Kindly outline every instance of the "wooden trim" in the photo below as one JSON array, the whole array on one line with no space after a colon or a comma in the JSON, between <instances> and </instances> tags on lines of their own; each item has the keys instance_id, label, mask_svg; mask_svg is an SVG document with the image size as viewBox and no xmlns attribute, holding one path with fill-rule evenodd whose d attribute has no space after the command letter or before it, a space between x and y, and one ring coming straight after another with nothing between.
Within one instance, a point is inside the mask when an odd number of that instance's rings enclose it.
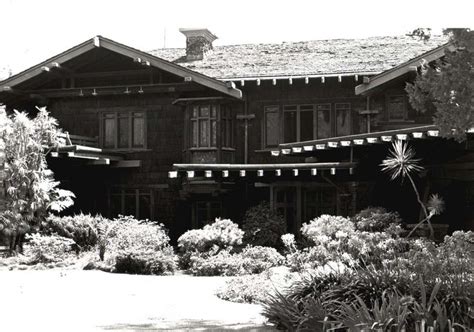
<instances>
[{"instance_id":1,"label":"wooden trim","mask_svg":"<svg viewBox=\"0 0 474 332\"><path fill-rule=\"evenodd\" d=\"M452 43L447 43L440 46L417 57L402 64L386 71L380 74L370 78L367 83L362 84L355 87L355 94L364 96L370 94L374 88L376 88L396 78L411 72L413 66L420 66L422 63L422 61L431 62L439 59L445 55L445 50L453 51L456 49Z\"/></svg>"},{"instance_id":2,"label":"wooden trim","mask_svg":"<svg viewBox=\"0 0 474 332\"><path fill-rule=\"evenodd\" d=\"M281 169L285 170L290 169L309 169L313 168L322 169L328 169L335 168L340 169L344 168L345 169L357 167L357 163L353 162L321 162L319 163L292 163L270 164L173 164L173 169L178 170L270 170Z\"/></svg>"},{"instance_id":3,"label":"wooden trim","mask_svg":"<svg viewBox=\"0 0 474 332\"><path fill-rule=\"evenodd\" d=\"M139 57L143 62L148 63L152 66L184 78L190 77L192 81L204 86L222 93L237 99L242 99L242 91L226 84L226 83L199 73L144 52L119 43L101 36L97 36L86 41L37 65L26 70L12 77L0 82L0 90L4 90L7 87L13 87L32 78L44 72L42 67L49 67L53 62L59 65L70 60L95 48L103 48L128 57L135 61Z\"/></svg>"}]
</instances>

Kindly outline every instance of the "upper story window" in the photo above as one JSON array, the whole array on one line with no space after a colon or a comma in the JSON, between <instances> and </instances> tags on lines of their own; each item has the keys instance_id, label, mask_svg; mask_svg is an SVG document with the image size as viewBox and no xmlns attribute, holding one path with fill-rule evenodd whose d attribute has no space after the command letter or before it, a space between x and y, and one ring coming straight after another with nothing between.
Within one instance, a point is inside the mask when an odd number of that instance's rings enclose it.
<instances>
[{"instance_id":1,"label":"upper story window","mask_svg":"<svg viewBox=\"0 0 474 332\"><path fill-rule=\"evenodd\" d=\"M403 95L388 95L387 98L387 111L388 121L403 121L407 119L407 108L406 97Z\"/></svg>"},{"instance_id":2,"label":"upper story window","mask_svg":"<svg viewBox=\"0 0 474 332\"><path fill-rule=\"evenodd\" d=\"M217 105L192 105L191 123L191 127L192 147L216 147L217 143Z\"/></svg>"},{"instance_id":3,"label":"upper story window","mask_svg":"<svg viewBox=\"0 0 474 332\"><path fill-rule=\"evenodd\" d=\"M102 113L101 140L101 147L108 149L141 149L146 148L145 121L145 112L137 112L131 111L129 112L110 112Z\"/></svg>"},{"instance_id":4,"label":"upper story window","mask_svg":"<svg viewBox=\"0 0 474 332\"><path fill-rule=\"evenodd\" d=\"M264 147L276 147L279 143L279 106L266 106L264 112Z\"/></svg>"},{"instance_id":5,"label":"upper story window","mask_svg":"<svg viewBox=\"0 0 474 332\"><path fill-rule=\"evenodd\" d=\"M275 147L281 142L287 143L291 142L306 141L317 139L328 138L335 135L340 136L348 135L352 132L351 121L351 107L350 103L323 103L319 104L299 105L284 105L281 112L279 106L265 106L264 113L263 140L264 147ZM282 121L283 127L282 136L280 133L280 118Z\"/></svg>"},{"instance_id":6,"label":"upper story window","mask_svg":"<svg viewBox=\"0 0 474 332\"><path fill-rule=\"evenodd\" d=\"M199 148L216 147L220 144L221 147L232 147L233 143L233 117L231 107L228 105L223 105L204 104L200 105L195 105L191 106L190 128L191 134L191 147Z\"/></svg>"},{"instance_id":7,"label":"upper story window","mask_svg":"<svg viewBox=\"0 0 474 332\"><path fill-rule=\"evenodd\" d=\"M351 133L351 107L350 103L336 103L335 105L336 123L336 136L343 136L350 135Z\"/></svg>"}]
</instances>

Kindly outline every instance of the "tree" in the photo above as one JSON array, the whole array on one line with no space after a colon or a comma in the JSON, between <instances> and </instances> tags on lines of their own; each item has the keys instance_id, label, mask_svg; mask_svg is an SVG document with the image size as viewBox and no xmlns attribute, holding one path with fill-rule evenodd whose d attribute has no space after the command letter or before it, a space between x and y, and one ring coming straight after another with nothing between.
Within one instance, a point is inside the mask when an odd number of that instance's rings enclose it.
<instances>
[{"instance_id":1,"label":"tree","mask_svg":"<svg viewBox=\"0 0 474 332\"><path fill-rule=\"evenodd\" d=\"M429 110L434 110L434 123L439 127L441 136L448 138L453 138L459 141L465 140L467 131L474 127L474 32L467 29L449 29L444 32L450 34L451 43L455 46L454 52L446 49L444 58L430 64L424 64L420 73L413 84L408 83L406 89L411 104L418 112L425 112Z\"/></svg>"},{"instance_id":2,"label":"tree","mask_svg":"<svg viewBox=\"0 0 474 332\"><path fill-rule=\"evenodd\" d=\"M15 111L11 117L7 116L4 110L0 110L0 135L5 155L5 177L6 199L6 210L0 214L0 230L11 237L10 250L22 249L21 246L25 233L38 229L49 211L61 211L73 204L74 193L58 188L59 182L54 181L53 174L47 165L46 156L52 149L60 144L59 130L56 119L50 117L45 108L41 108L34 119L30 119L26 113Z\"/></svg>"},{"instance_id":3,"label":"tree","mask_svg":"<svg viewBox=\"0 0 474 332\"><path fill-rule=\"evenodd\" d=\"M412 235L417 228L425 222L428 224L430 233L430 238L434 239L434 231L430 221L434 216L440 214L444 211L444 202L437 194L431 195L427 205L422 201L416 185L413 179L413 175L419 174L423 169L423 167L419 165L420 160L415 158L415 151L400 139L392 143L392 150L390 150L389 155L386 159L381 162L382 170L389 173L392 181L398 178L408 178L416 196L417 201L423 212L424 218L412 229L408 235L408 237Z\"/></svg>"}]
</instances>

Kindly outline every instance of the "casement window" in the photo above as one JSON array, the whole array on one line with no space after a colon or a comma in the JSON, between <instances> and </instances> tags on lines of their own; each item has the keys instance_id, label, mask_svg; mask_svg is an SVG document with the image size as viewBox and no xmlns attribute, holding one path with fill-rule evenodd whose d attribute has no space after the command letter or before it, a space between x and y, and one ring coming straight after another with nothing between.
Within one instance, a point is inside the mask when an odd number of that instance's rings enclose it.
<instances>
[{"instance_id":1,"label":"casement window","mask_svg":"<svg viewBox=\"0 0 474 332\"><path fill-rule=\"evenodd\" d=\"M193 203L193 227L201 227L207 224L213 223L216 217L223 217L222 212L222 203L219 201L198 201Z\"/></svg>"},{"instance_id":2,"label":"casement window","mask_svg":"<svg viewBox=\"0 0 474 332\"><path fill-rule=\"evenodd\" d=\"M120 214L123 215L131 215L139 219L153 219L153 191L149 189L119 188L113 188L109 193L109 210L112 217L115 217Z\"/></svg>"},{"instance_id":3,"label":"casement window","mask_svg":"<svg viewBox=\"0 0 474 332\"><path fill-rule=\"evenodd\" d=\"M403 95L387 95L386 100L387 98L387 111L388 121L403 121L407 119L407 108L406 97Z\"/></svg>"},{"instance_id":4,"label":"casement window","mask_svg":"<svg viewBox=\"0 0 474 332\"><path fill-rule=\"evenodd\" d=\"M146 148L146 142L145 113L132 111L128 112L108 112L100 114L102 118L101 135L101 147L108 149L125 149L129 150L134 149L141 149Z\"/></svg>"},{"instance_id":5,"label":"casement window","mask_svg":"<svg viewBox=\"0 0 474 332\"><path fill-rule=\"evenodd\" d=\"M284 143L302 141L306 141L321 138L326 138L331 136L331 104L327 103L328 104L304 105L292 105L284 106L283 111L284 135Z\"/></svg>"},{"instance_id":6,"label":"casement window","mask_svg":"<svg viewBox=\"0 0 474 332\"><path fill-rule=\"evenodd\" d=\"M279 142L279 106L266 106L264 112L264 147L274 147L278 146Z\"/></svg>"},{"instance_id":7,"label":"casement window","mask_svg":"<svg viewBox=\"0 0 474 332\"><path fill-rule=\"evenodd\" d=\"M217 105L195 105L192 107L191 122L191 129L192 147L216 147L217 143Z\"/></svg>"},{"instance_id":8,"label":"casement window","mask_svg":"<svg viewBox=\"0 0 474 332\"><path fill-rule=\"evenodd\" d=\"M335 105L336 127L336 136L343 136L350 135L351 133L351 108L350 103L336 103Z\"/></svg>"},{"instance_id":9,"label":"casement window","mask_svg":"<svg viewBox=\"0 0 474 332\"><path fill-rule=\"evenodd\" d=\"M233 145L233 122L232 111L230 107L230 106L225 105L221 105L221 133L222 147L226 147L231 148Z\"/></svg>"}]
</instances>

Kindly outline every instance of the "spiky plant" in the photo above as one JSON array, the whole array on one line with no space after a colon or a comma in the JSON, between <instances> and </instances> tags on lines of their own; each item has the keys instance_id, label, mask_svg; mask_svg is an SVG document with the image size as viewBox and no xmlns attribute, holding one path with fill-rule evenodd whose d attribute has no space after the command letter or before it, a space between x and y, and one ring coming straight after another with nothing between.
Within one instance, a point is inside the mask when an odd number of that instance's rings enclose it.
<instances>
[{"instance_id":1,"label":"spiky plant","mask_svg":"<svg viewBox=\"0 0 474 332\"><path fill-rule=\"evenodd\" d=\"M392 148L389 152L389 157L381 162L382 170L390 174L392 180L399 178L403 179L408 178L416 195L417 200L422 209L425 218L420 223L420 224L425 221L428 223L430 231L430 237L433 238L434 232L430 220L433 215L429 214L427 209L421 198L412 176L420 173L424 168L419 164L420 160L415 158L415 151L406 143L401 140L398 140L392 143ZM411 231L409 235L411 235Z\"/></svg>"}]
</instances>

